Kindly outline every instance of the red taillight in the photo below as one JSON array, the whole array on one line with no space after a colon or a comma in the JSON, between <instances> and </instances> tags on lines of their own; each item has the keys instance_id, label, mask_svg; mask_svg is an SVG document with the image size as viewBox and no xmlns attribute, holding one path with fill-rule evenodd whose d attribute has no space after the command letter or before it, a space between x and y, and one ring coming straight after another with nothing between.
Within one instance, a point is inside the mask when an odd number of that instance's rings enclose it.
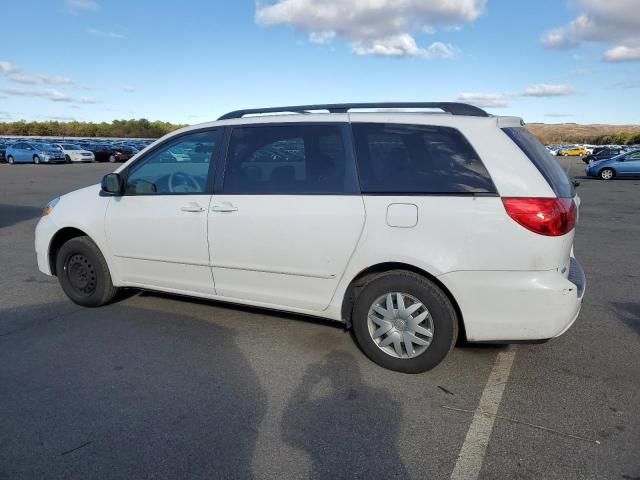
<instances>
[{"instance_id":1,"label":"red taillight","mask_svg":"<svg viewBox=\"0 0 640 480\"><path fill-rule=\"evenodd\" d=\"M533 198L511 197L503 197L502 200L506 210L510 217L522 226L535 233L547 236L561 236L571 231L575 226L577 214L577 208L573 199L567 198Z\"/></svg>"}]
</instances>

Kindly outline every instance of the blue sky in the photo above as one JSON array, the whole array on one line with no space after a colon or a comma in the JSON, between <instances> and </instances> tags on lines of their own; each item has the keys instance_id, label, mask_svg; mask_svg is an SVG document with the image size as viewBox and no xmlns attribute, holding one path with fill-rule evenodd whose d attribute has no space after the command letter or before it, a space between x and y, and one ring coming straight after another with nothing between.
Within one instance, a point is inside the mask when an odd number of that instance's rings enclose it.
<instances>
[{"instance_id":1,"label":"blue sky","mask_svg":"<svg viewBox=\"0 0 640 480\"><path fill-rule=\"evenodd\" d=\"M35 2L0 0L4 28L0 45L0 120L64 120L109 121L119 118L144 118L192 124L212 120L228 110L249 107L331 102L468 100L496 114L522 116L527 122L640 123L640 10L636 0L265 0L155 2L148 0L43 0Z\"/></svg>"}]
</instances>

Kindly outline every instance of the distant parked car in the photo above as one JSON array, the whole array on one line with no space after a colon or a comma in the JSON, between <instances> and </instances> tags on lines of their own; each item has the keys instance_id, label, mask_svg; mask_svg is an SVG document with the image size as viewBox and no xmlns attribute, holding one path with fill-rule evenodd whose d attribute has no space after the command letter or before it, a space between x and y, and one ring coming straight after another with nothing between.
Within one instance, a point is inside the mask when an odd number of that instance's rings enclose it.
<instances>
[{"instance_id":1,"label":"distant parked car","mask_svg":"<svg viewBox=\"0 0 640 480\"><path fill-rule=\"evenodd\" d=\"M96 162L105 162L107 161L112 163L119 162L124 162L130 159L134 154L131 148L123 146L116 146L108 144L93 144L85 147L94 154Z\"/></svg>"},{"instance_id":2,"label":"distant parked car","mask_svg":"<svg viewBox=\"0 0 640 480\"><path fill-rule=\"evenodd\" d=\"M623 148L602 148L590 155L585 156L582 160L587 164L595 161L599 161L611 158L626 152L627 150Z\"/></svg>"},{"instance_id":3,"label":"distant parked car","mask_svg":"<svg viewBox=\"0 0 640 480\"><path fill-rule=\"evenodd\" d=\"M564 149L558 151L557 155L564 156L581 156L588 155L588 151L585 148L581 147L572 147Z\"/></svg>"},{"instance_id":4,"label":"distant parked car","mask_svg":"<svg viewBox=\"0 0 640 480\"><path fill-rule=\"evenodd\" d=\"M640 149L622 154L606 160L594 162L587 165L585 169L588 176L598 177L604 180L610 180L616 177L623 177L640 176Z\"/></svg>"},{"instance_id":5,"label":"distant parked car","mask_svg":"<svg viewBox=\"0 0 640 480\"><path fill-rule=\"evenodd\" d=\"M7 162L11 164L18 163L65 163L65 158L62 149L46 143L30 142L18 142L6 148Z\"/></svg>"},{"instance_id":6,"label":"distant parked car","mask_svg":"<svg viewBox=\"0 0 640 480\"><path fill-rule=\"evenodd\" d=\"M75 162L93 162L95 158L94 154L90 151L84 149L79 146L74 144L64 143L58 143L54 145L62 149L65 156L66 163Z\"/></svg>"},{"instance_id":7,"label":"distant parked car","mask_svg":"<svg viewBox=\"0 0 640 480\"><path fill-rule=\"evenodd\" d=\"M6 149L8 146L8 144L4 142L0 142L0 162L4 162L6 161L6 157L5 153Z\"/></svg>"}]
</instances>

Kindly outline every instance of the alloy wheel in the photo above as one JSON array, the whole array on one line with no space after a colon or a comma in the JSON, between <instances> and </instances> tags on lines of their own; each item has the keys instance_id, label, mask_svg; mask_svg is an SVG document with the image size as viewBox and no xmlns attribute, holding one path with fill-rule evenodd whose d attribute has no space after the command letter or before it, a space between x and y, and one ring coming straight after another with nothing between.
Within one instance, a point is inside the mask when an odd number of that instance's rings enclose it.
<instances>
[{"instance_id":1,"label":"alloy wheel","mask_svg":"<svg viewBox=\"0 0 640 480\"><path fill-rule=\"evenodd\" d=\"M425 352L431 344L434 333L434 327L433 320L428 310L422 302L415 297L406 293L396 292L391 292L376 299L369 309L367 320L367 326L372 339L379 349L390 356L403 359L413 358Z\"/></svg>"}]
</instances>

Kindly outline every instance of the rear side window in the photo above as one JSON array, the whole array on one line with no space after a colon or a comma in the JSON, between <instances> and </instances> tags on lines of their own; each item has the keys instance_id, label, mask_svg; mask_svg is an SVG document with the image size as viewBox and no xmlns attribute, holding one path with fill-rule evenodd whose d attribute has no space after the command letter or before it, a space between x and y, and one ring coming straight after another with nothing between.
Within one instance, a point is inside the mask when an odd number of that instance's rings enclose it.
<instances>
[{"instance_id":1,"label":"rear side window","mask_svg":"<svg viewBox=\"0 0 640 480\"><path fill-rule=\"evenodd\" d=\"M495 194L496 190L486 169L477 154L463 135L454 128L438 126L355 123L352 124L362 193L374 194L462 194L485 193Z\"/></svg>"},{"instance_id":2,"label":"rear side window","mask_svg":"<svg viewBox=\"0 0 640 480\"><path fill-rule=\"evenodd\" d=\"M502 129L520 148L527 156L537 168L551 187L558 198L573 198L575 192L573 184L568 177L560 164L536 138L524 127L509 127Z\"/></svg>"},{"instance_id":3,"label":"rear side window","mask_svg":"<svg viewBox=\"0 0 640 480\"><path fill-rule=\"evenodd\" d=\"M346 152L342 126L337 125L299 125L238 127L233 129L228 150L223 193L246 194L348 194L358 193L357 178L352 158Z\"/></svg>"}]
</instances>

